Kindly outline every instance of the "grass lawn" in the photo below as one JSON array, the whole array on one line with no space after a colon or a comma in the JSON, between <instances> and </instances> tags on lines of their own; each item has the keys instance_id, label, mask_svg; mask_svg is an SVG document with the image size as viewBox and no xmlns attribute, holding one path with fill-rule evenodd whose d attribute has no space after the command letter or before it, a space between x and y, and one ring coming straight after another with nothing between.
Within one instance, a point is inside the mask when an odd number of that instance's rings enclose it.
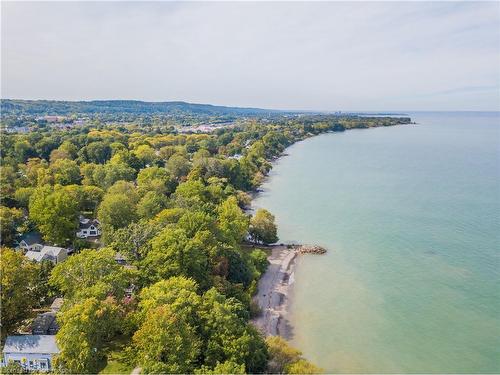
<instances>
[{"instance_id":1,"label":"grass lawn","mask_svg":"<svg viewBox=\"0 0 500 375\"><path fill-rule=\"evenodd\" d=\"M126 363L125 356L125 348L129 342L128 338L124 337L120 337L113 342L107 354L107 362L104 367L99 373L102 374L129 374L133 371L133 367Z\"/></svg>"}]
</instances>

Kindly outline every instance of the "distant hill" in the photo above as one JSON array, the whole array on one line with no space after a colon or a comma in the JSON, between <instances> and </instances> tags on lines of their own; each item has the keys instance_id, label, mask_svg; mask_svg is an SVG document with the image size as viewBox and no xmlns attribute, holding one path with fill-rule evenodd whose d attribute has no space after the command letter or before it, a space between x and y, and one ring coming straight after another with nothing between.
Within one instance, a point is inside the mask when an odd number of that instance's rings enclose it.
<instances>
[{"instance_id":1,"label":"distant hill","mask_svg":"<svg viewBox=\"0 0 500 375\"><path fill-rule=\"evenodd\" d=\"M248 108L217 106L206 104L196 104L179 101L165 102L148 102L132 100L106 100L84 101L60 101L38 100L25 100L3 99L0 104L1 111L3 115L67 115L75 113L82 114L155 114L161 114L184 115L188 114L213 116L230 115L264 115L269 114L286 113L278 110L269 110L254 108Z\"/></svg>"}]
</instances>

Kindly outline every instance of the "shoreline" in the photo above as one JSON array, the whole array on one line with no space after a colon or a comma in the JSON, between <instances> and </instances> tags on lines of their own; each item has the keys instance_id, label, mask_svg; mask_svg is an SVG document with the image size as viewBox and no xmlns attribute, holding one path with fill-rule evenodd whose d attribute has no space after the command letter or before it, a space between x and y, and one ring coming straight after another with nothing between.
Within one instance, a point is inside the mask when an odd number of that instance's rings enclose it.
<instances>
[{"instance_id":1,"label":"shoreline","mask_svg":"<svg viewBox=\"0 0 500 375\"><path fill-rule=\"evenodd\" d=\"M266 336L280 336L286 339L291 339L293 328L287 318L290 293L294 280L294 271L299 253L295 247L290 248L286 245L275 245L271 247L272 253L268 257L269 265L266 271L261 277L258 284L257 292L253 299L258 305L261 311L259 315L251 320L252 324Z\"/></svg>"}]
</instances>

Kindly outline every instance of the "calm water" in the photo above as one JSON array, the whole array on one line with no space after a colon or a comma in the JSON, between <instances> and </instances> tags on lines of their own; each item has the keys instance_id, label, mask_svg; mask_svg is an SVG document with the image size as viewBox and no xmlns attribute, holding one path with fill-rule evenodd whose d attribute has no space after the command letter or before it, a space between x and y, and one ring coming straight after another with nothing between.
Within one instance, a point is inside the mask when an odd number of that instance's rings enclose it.
<instances>
[{"instance_id":1,"label":"calm water","mask_svg":"<svg viewBox=\"0 0 500 375\"><path fill-rule=\"evenodd\" d=\"M293 344L302 350L306 356L329 372L406 372L429 373L500 372L500 115L496 113L411 113L412 118L420 125L350 131L319 136L296 144L287 150L288 156L279 160L255 205L269 209L277 216L280 240L322 244L330 250L326 256L306 256L301 259L295 275L294 298L291 308L291 321L294 327Z\"/></svg>"}]
</instances>

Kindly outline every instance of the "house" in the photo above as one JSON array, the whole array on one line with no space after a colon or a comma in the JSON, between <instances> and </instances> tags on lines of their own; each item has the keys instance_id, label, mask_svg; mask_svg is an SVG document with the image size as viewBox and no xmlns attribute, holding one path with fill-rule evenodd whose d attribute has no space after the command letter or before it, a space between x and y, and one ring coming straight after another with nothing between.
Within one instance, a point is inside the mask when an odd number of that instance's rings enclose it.
<instances>
[{"instance_id":1,"label":"house","mask_svg":"<svg viewBox=\"0 0 500 375\"><path fill-rule=\"evenodd\" d=\"M40 262L47 260L51 261L52 263L57 264L63 261L67 258L68 254L68 250L64 248L52 246L44 246L38 251L28 251L25 255L27 258L33 261Z\"/></svg>"},{"instance_id":2,"label":"house","mask_svg":"<svg viewBox=\"0 0 500 375\"><path fill-rule=\"evenodd\" d=\"M56 313L61 309L64 302L64 299L60 297L56 298L55 298L51 306L50 307L51 311Z\"/></svg>"},{"instance_id":3,"label":"house","mask_svg":"<svg viewBox=\"0 0 500 375\"><path fill-rule=\"evenodd\" d=\"M3 350L3 365L7 365L10 361L20 364L25 370L48 371L52 369L53 357L60 352L54 335L21 335L17 336L7 336Z\"/></svg>"},{"instance_id":4,"label":"house","mask_svg":"<svg viewBox=\"0 0 500 375\"><path fill-rule=\"evenodd\" d=\"M83 217L80 217L79 224L79 228L76 234L77 238L84 238L100 236L101 235L100 224L98 220L96 219L87 219Z\"/></svg>"},{"instance_id":5,"label":"house","mask_svg":"<svg viewBox=\"0 0 500 375\"><path fill-rule=\"evenodd\" d=\"M34 320L32 324L32 335L55 335L59 330L59 326L56 320L56 312L47 312L38 315Z\"/></svg>"},{"instance_id":6,"label":"house","mask_svg":"<svg viewBox=\"0 0 500 375\"><path fill-rule=\"evenodd\" d=\"M23 235L18 242L18 247L26 251L39 251L42 249L43 245L42 237L41 237L40 233L36 232L30 232Z\"/></svg>"}]
</instances>

